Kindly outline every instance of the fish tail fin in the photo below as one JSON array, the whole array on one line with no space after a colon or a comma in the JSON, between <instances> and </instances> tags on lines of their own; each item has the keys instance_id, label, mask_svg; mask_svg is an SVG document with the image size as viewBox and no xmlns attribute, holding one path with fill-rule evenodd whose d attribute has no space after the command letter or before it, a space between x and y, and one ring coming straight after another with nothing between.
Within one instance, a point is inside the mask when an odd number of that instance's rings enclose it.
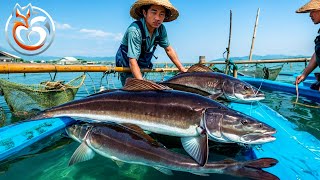
<instances>
[{"instance_id":1,"label":"fish tail fin","mask_svg":"<svg viewBox=\"0 0 320 180\"><path fill-rule=\"evenodd\" d=\"M227 168L228 173L232 175L249 178L251 179L262 180L260 179L269 180L279 180L279 178L277 176L263 170L261 169L264 168L271 167L278 163L279 162L275 159L271 158L262 158L256 160L248 161L240 163L230 168Z\"/></svg>"}]
</instances>

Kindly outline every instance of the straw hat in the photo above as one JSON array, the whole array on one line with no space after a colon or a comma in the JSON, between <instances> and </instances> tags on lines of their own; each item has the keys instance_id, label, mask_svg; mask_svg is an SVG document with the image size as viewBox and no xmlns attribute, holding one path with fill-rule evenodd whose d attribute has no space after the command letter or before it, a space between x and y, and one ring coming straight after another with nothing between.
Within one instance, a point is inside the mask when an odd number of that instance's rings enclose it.
<instances>
[{"instance_id":1,"label":"straw hat","mask_svg":"<svg viewBox=\"0 0 320 180\"><path fill-rule=\"evenodd\" d=\"M143 17L143 16L142 12L140 8L145 5L159 5L164 7L167 9L171 12L169 16L164 19L164 22L169 22L175 20L179 15L179 13L177 9L171 4L169 0L137 0L132 6L130 12L131 17L138 20L139 19Z\"/></svg>"},{"instance_id":2,"label":"straw hat","mask_svg":"<svg viewBox=\"0 0 320 180\"><path fill-rule=\"evenodd\" d=\"M296 13L307 13L313 10L320 10L320 0L310 0L310 2L309 2L297 10Z\"/></svg>"}]
</instances>

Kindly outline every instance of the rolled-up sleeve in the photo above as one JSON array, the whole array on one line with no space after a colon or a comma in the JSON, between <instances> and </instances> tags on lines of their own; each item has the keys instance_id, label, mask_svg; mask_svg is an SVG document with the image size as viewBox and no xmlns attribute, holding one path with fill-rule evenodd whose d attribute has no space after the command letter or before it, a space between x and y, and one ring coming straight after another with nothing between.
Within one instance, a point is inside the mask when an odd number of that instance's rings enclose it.
<instances>
[{"instance_id":1,"label":"rolled-up sleeve","mask_svg":"<svg viewBox=\"0 0 320 180\"><path fill-rule=\"evenodd\" d=\"M160 31L161 32L160 37L161 37L159 42L159 46L163 48L165 48L169 46L170 44L168 38L167 32L165 27L166 26L162 25L159 27L161 28Z\"/></svg>"},{"instance_id":2,"label":"rolled-up sleeve","mask_svg":"<svg viewBox=\"0 0 320 180\"><path fill-rule=\"evenodd\" d=\"M140 30L132 27L128 29L128 51L127 55L129 59L130 58L138 59L141 53L141 49L142 39Z\"/></svg>"}]
</instances>

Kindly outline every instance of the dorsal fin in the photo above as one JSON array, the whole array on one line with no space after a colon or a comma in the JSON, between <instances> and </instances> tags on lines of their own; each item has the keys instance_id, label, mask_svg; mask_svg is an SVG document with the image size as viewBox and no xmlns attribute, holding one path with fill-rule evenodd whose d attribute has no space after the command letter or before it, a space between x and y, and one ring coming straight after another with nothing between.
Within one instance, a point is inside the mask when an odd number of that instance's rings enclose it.
<instances>
[{"instance_id":1,"label":"dorsal fin","mask_svg":"<svg viewBox=\"0 0 320 180\"><path fill-rule=\"evenodd\" d=\"M192 66L186 71L189 72L214 72L213 70L206 66L201 64L196 64Z\"/></svg>"},{"instance_id":2,"label":"dorsal fin","mask_svg":"<svg viewBox=\"0 0 320 180\"><path fill-rule=\"evenodd\" d=\"M155 91L168 90L172 90L172 89L166 86L158 84L154 82L146 80L142 80L134 78L127 78L126 82L122 90L131 91L149 91L147 90Z\"/></svg>"}]
</instances>

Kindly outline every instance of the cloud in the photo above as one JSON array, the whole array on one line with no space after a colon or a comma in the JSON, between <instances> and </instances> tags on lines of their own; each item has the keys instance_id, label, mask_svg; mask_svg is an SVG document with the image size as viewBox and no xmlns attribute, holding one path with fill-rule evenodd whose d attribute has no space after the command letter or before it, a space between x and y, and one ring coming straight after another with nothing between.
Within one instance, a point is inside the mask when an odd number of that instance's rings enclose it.
<instances>
[{"instance_id":1,"label":"cloud","mask_svg":"<svg viewBox=\"0 0 320 180\"><path fill-rule=\"evenodd\" d=\"M56 29L66 30L67 29L72 29L71 25L65 23L63 24L59 23L55 21L54 21Z\"/></svg>"},{"instance_id":2,"label":"cloud","mask_svg":"<svg viewBox=\"0 0 320 180\"><path fill-rule=\"evenodd\" d=\"M94 38L104 38L109 39L109 38L117 41L121 40L123 36L122 33L115 33L105 32L101 30L87 29L82 29L78 32L80 32L84 34L89 37Z\"/></svg>"}]
</instances>

